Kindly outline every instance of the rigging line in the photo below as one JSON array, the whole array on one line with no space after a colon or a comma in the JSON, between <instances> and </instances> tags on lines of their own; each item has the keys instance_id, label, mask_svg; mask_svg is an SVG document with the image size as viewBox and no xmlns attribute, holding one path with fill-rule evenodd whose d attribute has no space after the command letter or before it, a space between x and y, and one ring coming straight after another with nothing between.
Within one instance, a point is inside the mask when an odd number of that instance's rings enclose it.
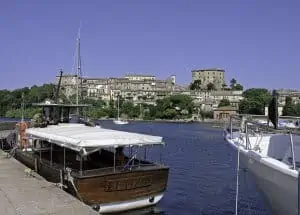
<instances>
[{"instance_id":1,"label":"rigging line","mask_svg":"<svg viewBox=\"0 0 300 215\"><path fill-rule=\"evenodd\" d=\"M240 141L238 141L238 152L237 165L236 180L236 192L235 201L236 199L235 204L235 215L239 214L238 213L238 204L239 188L239 174L240 158Z\"/></svg>"},{"instance_id":2,"label":"rigging line","mask_svg":"<svg viewBox=\"0 0 300 215\"><path fill-rule=\"evenodd\" d=\"M248 177L248 172L247 168L240 168L242 171L243 169L242 173L243 177L243 181L245 185L246 189L247 193L249 188L248 183L248 179L249 175ZM251 201L247 201L248 203L248 214L252 215L251 214L251 210L252 212L251 205Z\"/></svg>"}]
</instances>

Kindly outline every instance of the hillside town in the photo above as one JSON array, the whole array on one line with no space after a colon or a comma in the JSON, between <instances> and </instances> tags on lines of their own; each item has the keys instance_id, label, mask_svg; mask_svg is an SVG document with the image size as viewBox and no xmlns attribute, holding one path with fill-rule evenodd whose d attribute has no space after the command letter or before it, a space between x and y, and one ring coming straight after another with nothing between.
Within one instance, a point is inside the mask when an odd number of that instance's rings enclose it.
<instances>
[{"instance_id":1,"label":"hillside town","mask_svg":"<svg viewBox=\"0 0 300 215\"><path fill-rule=\"evenodd\" d=\"M82 95L89 99L105 101L108 105L110 101L116 101L119 95L126 101L130 101L135 105L143 104L156 105L156 101L172 95L187 95L191 97L195 107L202 111L213 112L214 119L222 119L227 118L232 114L238 112L240 103L243 99L243 86L233 78L228 85L225 80L226 73L224 69L214 68L191 70L191 84L188 86L181 86L176 83L176 76L172 75L164 80L159 80L155 75L135 74L127 74L123 77L110 77L106 78L98 77L94 78L88 77L78 77L75 75L64 74L61 78L61 93L69 99L76 94L77 80L82 90ZM299 103L300 99L300 92L295 90L288 90L280 89L276 91L278 92L279 115L281 116L286 101L286 97L291 97L294 103ZM219 105L223 100L229 101L228 105ZM60 75L56 76L55 85L59 83ZM268 112L267 106L265 107L265 116Z\"/></svg>"},{"instance_id":2,"label":"hillside town","mask_svg":"<svg viewBox=\"0 0 300 215\"><path fill-rule=\"evenodd\" d=\"M81 87L84 95L89 99L100 100L107 102L107 104L112 100L116 100L119 95L127 101L132 101L135 105L143 103L155 105L157 100L164 98L171 95L189 95L193 100L194 104L202 110L209 111L217 109L221 100L225 99L229 100L233 110L237 110L239 103L243 98L242 94L244 90L236 90L226 86L225 79L225 69L211 69L192 70L192 83L201 83L194 90L189 86L181 86L176 83L176 76L172 75L165 80L159 80L153 75L131 74L127 74L123 77L113 78L79 78L75 75L63 75L61 81L61 93L70 98L76 94L76 81L82 84ZM61 76L57 76L55 83L57 85Z\"/></svg>"}]
</instances>

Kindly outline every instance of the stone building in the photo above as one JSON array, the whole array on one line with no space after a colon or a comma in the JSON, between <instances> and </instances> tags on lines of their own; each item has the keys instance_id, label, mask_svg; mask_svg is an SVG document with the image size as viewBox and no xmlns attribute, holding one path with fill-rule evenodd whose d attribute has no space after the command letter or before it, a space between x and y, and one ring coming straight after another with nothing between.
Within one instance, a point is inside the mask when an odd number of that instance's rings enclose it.
<instances>
[{"instance_id":1,"label":"stone building","mask_svg":"<svg viewBox=\"0 0 300 215\"><path fill-rule=\"evenodd\" d=\"M147 75L140 75L128 74L123 78L83 78L82 82L82 86L85 92L86 97L92 99L100 99L106 101L113 100L117 100L117 95L121 95L123 97L127 100L131 100L135 103L139 103L146 102L150 103L171 94L171 92L176 91L180 91L186 88L176 85L176 78L174 75L170 76L167 80L157 80L155 76ZM61 93L68 97L76 94L76 85L77 75L63 75L61 83ZM55 84L57 84L59 79L59 75L56 78ZM78 83L81 83L81 80L78 80Z\"/></svg>"},{"instance_id":2,"label":"stone building","mask_svg":"<svg viewBox=\"0 0 300 215\"><path fill-rule=\"evenodd\" d=\"M215 121L216 120L229 120L230 116L235 114L237 113L237 109L235 107L227 106L223 106L218 108L213 111Z\"/></svg>"},{"instance_id":3,"label":"stone building","mask_svg":"<svg viewBox=\"0 0 300 215\"><path fill-rule=\"evenodd\" d=\"M120 95L126 100L132 101L135 104L146 103L151 104L155 104L156 100L165 98L166 96L182 94L191 96L196 106L201 109L206 111L210 111L217 109L218 105L222 99L228 99L233 107L238 108L239 102L243 99L242 95L242 91L228 91L224 90L214 91L203 90L199 91L192 91L184 86L177 85L176 82L175 76L171 76L165 80L159 80L154 76L144 76L140 75L135 77L127 75L126 77L118 78L82 78L82 84L85 97L86 98L98 100L99 99L108 102L112 100L117 100L117 96ZM76 94L76 83L77 77L74 75L63 75L61 83L61 93L68 97ZM60 76L56 76L56 84L57 84ZM80 79L77 83L81 83Z\"/></svg>"},{"instance_id":4,"label":"stone building","mask_svg":"<svg viewBox=\"0 0 300 215\"><path fill-rule=\"evenodd\" d=\"M213 69L206 69L192 70L192 82L194 82L196 80L200 80L201 82L201 88L203 89L207 89L207 85L210 83L214 84L214 85L217 91L218 90L222 89L225 84L225 70L216 68L211 68Z\"/></svg>"},{"instance_id":5,"label":"stone building","mask_svg":"<svg viewBox=\"0 0 300 215\"><path fill-rule=\"evenodd\" d=\"M281 106L285 106L286 102L286 97L291 97L293 103L295 104L300 103L300 91L294 90L283 89L280 89L276 90L276 91L278 95L278 105Z\"/></svg>"},{"instance_id":6,"label":"stone building","mask_svg":"<svg viewBox=\"0 0 300 215\"><path fill-rule=\"evenodd\" d=\"M217 109L219 104L221 100L226 99L230 101L231 106L236 108L237 109L239 108L239 104L243 97L242 95L243 91L230 91L226 90L214 91L210 91L204 90L202 91L192 91L191 94L195 104L201 108L202 110L209 111L216 109Z\"/></svg>"},{"instance_id":7,"label":"stone building","mask_svg":"<svg viewBox=\"0 0 300 215\"><path fill-rule=\"evenodd\" d=\"M136 74L125 74L125 78L131 81L135 81L148 80L155 80L156 78L156 77L152 75Z\"/></svg>"}]
</instances>

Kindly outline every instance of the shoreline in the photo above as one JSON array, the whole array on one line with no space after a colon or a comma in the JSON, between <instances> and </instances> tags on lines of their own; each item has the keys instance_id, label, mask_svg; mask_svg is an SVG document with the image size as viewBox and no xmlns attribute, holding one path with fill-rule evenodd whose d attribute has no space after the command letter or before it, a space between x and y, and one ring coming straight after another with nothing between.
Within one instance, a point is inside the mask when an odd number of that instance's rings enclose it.
<instances>
[{"instance_id":1,"label":"shoreline","mask_svg":"<svg viewBox=\"0 0 300 215\"><path fill-rule=\"evenodd\" d=\"M128 119L128 121L135 122L147 122L164 123L191 124L203 124L210 125L213 127L221 127L223 126L225 122L223 121L210 119L202 120L190 120L184 119L178 120L158 119L149 120L143 119ZM6 117L6 121L4 118L5 121L0 121L0 130L6 129L10 129L15 126L15 125L18 121L17 117L14 121L11 117L8 121ZM115 119L113 118L102 118L98 119L91 119L91 121L111 121Z\"/></svg>"},{"instance_id":2,"label":"shoreline","mask_svg":"<svg viewBox=\"0 0 300 215\"><path fill-rule=\"evenodd\" d=\"M137 122L148 122L165 123L169 123L192 124L192 123L205 124L219 126L224 124L225 123L224 121L216 120L206 120L202 121L196 120L177 120L159 119L148 120L142 119L127 119L128 121ZM108 118L110 119L104 118L102 119L95 119L95 121L110 121L115 120L112 118Z\"/></svg>"}]
</instances>

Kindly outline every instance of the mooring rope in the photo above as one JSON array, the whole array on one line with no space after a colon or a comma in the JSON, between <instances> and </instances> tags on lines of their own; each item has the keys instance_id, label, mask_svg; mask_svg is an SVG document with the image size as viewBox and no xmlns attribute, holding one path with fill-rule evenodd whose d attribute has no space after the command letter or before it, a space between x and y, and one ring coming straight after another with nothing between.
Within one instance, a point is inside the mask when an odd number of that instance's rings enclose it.
<instances>
[{"instance_id":1,"label":"mooring rope","mask_svg":"<svg viewBox=\"0 0 300 215\"><path fill-rule=\"evenodd\" d=\"M83 200L74 182L74 180L72 176L71 175L72 170L70 168L66 168L67 178L67 179L72 185L77 197L83 202Z\"/></svg>"}]
</instances>

